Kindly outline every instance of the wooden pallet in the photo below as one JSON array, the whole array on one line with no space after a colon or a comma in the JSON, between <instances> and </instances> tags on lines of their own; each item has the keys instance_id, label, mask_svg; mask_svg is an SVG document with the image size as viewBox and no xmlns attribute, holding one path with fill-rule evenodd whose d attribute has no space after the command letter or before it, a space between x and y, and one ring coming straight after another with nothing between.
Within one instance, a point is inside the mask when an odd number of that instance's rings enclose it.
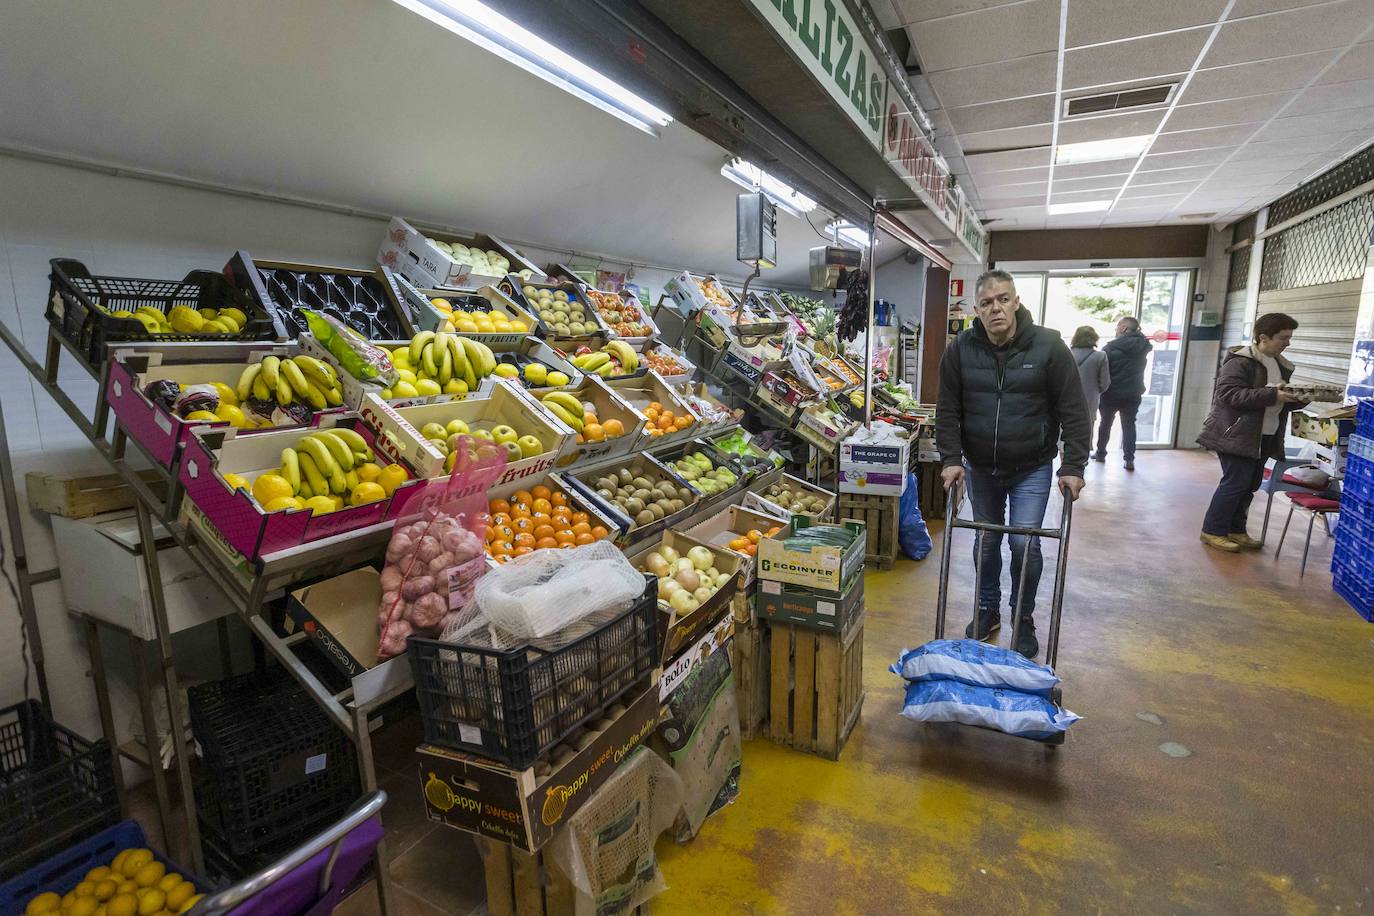
<instances>
[{"instance_id":1,"label":"wooden pallet","mask_svg":"<svg viewBox=\"0 0 1374 916\"><path fill-rule=\"evenodd\" d=\"M757 620L744 623L736 622L734 635L730 643L732 668L734 676L741 737L747 740L765 735L770 705L769 685L770 675L770 629L766 623Z\"/></svg>"},{"instance_id":2,"label":"wooden pallet","mask_svg":"<svg viewBox=\"0 0 1374 916\"><path fill-rule=\"evenodd\" d=\"M941 476L941 464L934 462L919 462L917 475L919 488L918 505L924 519L928 521L943 520L946 510L945 493Z\"/></svg>"},{"instance_id":3,"label":"wooden pallet","mask_svg":"<svg viewBox=\"0 0 1374 916\"><path fill-rule=\"evenodd\" d=\"M864 523L867 531L865 562L880 569L890 569L895 565L899 548L898 540L899 508L900 496L841 493L839 499L839 518L844 519L853 519Z\"/></svg>"},{"instance_id":4,"label":"wooden pallet","mask_svg":"<svg viewBox=\"0 0 1374 916\"><path fill-rule=\"evenodd\" d=\"M577 909L577 892L569 879L545 852L527 853L495 840L484 837L474 837L484 864L487 899L486 912L492 916L574 916ZM647 916L647 904L634 909L632 916ZM584 898L584 905L590 907L590 898Z\"/></svg>"},{"instance_id":5,"label":"wooden pallet","mask_svg":"<svg viewBox=\"0 0 1374 916\"><path fill-rule=\"evenodd\" d=\"M119 475L109 474L79 477L71 477L41 472L28 472L25 476L27 499L30 510L70 518L82 518L134 507L135 495ZM161 496L165 488L165 479L158 471L146 470L139 474Z\"/></svg>"},{"instance_id":6,"label":"wooden pallet","mask_svg":"<svg viewBox=\"0 0 1374 916\"><path fill-rule=\"evenodd\" d=\"M769 738L774 742L837 760L860 715L865 692L863 686L863 618L861 613L844 634L829 634L784 624L768 625L771 632Z\"/></svg>"}]
</instances>

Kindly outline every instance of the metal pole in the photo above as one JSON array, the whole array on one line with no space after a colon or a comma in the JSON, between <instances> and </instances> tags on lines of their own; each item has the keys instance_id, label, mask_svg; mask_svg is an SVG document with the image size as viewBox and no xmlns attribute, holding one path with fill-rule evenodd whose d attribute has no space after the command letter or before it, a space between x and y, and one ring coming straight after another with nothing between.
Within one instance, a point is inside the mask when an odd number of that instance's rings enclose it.
<instances>
[{"instance_id":1,"label":"metal pole","mask_svg":"<svg viewBox=\"0 0 1374 916\"><path fill-rule=\"evenodd\" d=\"M865 392L864 405L864 424L866 429L871 426L872 414L872 364L875 311L877 222L876 217L879 202L875 200L872 219L869 226L868 265L868 291L867 318L865 328L865 350L864 373Z\"/></svg>"},{"instance_id":2,"label":"metal pole","mask_svg":"<svg viewBox=\"0 0 1374 916\"><path fill-rule=\"evenodd\" d=\"M35 672L41 703L46 712L51 713L51 708L41 635L38 623L21 518L18 505L14 471L3 412L0 407L0 487L3 491L3 502L8 524L20 614L29 645L30 659Z\"/></svg>"}]
</instances>

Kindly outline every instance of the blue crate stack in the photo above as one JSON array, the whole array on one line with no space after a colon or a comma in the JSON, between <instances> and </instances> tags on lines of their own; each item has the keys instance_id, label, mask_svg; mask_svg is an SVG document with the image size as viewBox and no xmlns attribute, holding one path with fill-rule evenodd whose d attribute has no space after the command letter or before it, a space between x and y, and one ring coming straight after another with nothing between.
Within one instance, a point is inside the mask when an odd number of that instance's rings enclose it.
<instances>
[{"instance_id":1,"label":"blue crate stack","mask_svg":"<svg viewBox=\"0 0 1374 916\"><path fill-rule=\"evenodd\" d=\"M1374 399L1366 399L1359 402L1356 420L1356 433L1350 437L1347 463L1341 499L1341 510L1332 562L1333 587L1364 619L1374 622Z\"/></svg>"}]
</instances>

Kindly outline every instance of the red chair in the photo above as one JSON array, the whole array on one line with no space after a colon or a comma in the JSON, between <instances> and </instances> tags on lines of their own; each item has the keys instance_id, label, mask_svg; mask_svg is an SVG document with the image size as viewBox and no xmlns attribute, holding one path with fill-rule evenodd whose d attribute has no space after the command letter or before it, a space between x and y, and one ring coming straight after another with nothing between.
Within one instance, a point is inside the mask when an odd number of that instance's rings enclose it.
<instances>
[{"instance_id":1,"label":"red chair","mask_svg":"<svg viewBox=\"0 0 1374 916\"><path fill-rule=\"evenodd\" d=\"M1327 517L1340 511L1339 499L1330 499L1316 493L1305 493L1285 492L1286 496L1290 502L1290 511L1282 532L1275 556L1276 561L1281 552L1294 511L1300 508L1310 513L1309 521L1300 571L1300 579L1305 575L1305 568L1310 548L1310 541L1315 521L1320 516L1328 536L1332 535L1330 524Z\"/></svg>"},{"instance_id":2,"label":"red chair","mask_svg":"<svg viewBox=\"0 0 1374 916\"><path fill-rule=\"evenodd\" d=\"M1261 545L1266 542L1269 522L1274 498L1277 494L1286 492L1309 493L1318 493L1324 491L1329 484L1315 486L1304 482L1292 473L1295 469L1313 467L1310 462L1302 461L1276 460L1264 469L1260 490L1267 494L1265 510L1260 539Z\"/></svg>"}]
</instances>

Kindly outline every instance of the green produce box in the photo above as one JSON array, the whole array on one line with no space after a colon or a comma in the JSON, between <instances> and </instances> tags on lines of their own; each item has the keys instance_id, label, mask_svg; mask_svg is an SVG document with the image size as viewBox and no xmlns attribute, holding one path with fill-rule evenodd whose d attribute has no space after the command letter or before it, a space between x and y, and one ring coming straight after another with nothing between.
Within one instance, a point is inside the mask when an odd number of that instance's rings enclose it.
<instances>
[{"instance_id":1,"label":"green produce box","mask_svg":"<svg viewBox=\"0 0 1374 916\"><path fill-rule=\"evenodd\" d=\"M849 623L863 612L864 577L861 569L846 585L843 596L837 599L827 593L767 580L760 580L758 584L756 607L759 617L773 623L785 623L823 631L840 633L848 629Z\"/></svg>"},{"instance_id":2,"label":"green produce box","mask_svg":"<svg viewBox=\"0 0 1374 916\"><path fill-rule=\"evenodd\" d=\"M863 523L847 519L840 525L818 523L806 516L794 515L786 528L759 542L756 576L759 580L779 582L810 589L832 598L842 598L845 594L845 588L863 568L866 545L866 531ZM795 539L805 529L820 529L831 536L800 546L787 546L788 538ZM843 542L847 533L849 544Z\"/></svg>"}]
</instances>

